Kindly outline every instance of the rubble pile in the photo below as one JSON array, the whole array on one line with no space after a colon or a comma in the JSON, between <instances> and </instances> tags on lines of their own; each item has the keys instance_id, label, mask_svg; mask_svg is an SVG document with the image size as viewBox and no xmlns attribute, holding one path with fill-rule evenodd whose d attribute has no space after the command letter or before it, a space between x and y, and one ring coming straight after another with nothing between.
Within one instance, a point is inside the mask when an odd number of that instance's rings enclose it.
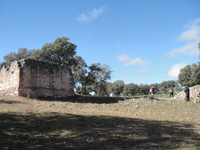
<instances>
[{"instance_id":1,"label":"rubble pile","mask_svg":"<svg viewBox=\"0 0 200 150\"><path fill-rule=\"evenodd\" d=\"M190 92L190 101L193 102L200 102L200 85L197 85L189 88ZM185 101L185 94L184 90L182 91L172 98L173 100L184 101Z\"/></svg>"}]
</instances>

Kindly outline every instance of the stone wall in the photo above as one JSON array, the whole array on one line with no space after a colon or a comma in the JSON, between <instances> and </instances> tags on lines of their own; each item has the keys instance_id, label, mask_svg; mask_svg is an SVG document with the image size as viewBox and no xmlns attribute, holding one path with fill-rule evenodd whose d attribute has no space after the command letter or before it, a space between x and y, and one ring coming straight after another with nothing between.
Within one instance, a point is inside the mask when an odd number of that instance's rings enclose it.
<instances>
[{"instance_id":1,"label":"stone wall","mask_svg":"<svg viewBox=\"0 0 200 150\"><path fill-rule=\"evenodd\" d=\"M12 63L10 67L3 66L0 70L0 95L18 95L19 80L20 64L16 61Z\"/></svg>"},{"instance_id":2,"label":"stone wall","mask_svg":"<svg viewBox=\"0 0 200 150\"><path fill-rule=\"evenodd\" d=\"M6 93L4 91L4 94L11 95L28 96L33 97L59 97L74 96L74 84L72 75L71 71L67 66L61 65L57 65L40 61L37 61L29 59L24 59L17 62L13 62L10 67L9 70L16 72L16 76L18 76L18 84L14 84L17 90L16 94ZM17 77L10 79L12 87L13 85L12 83L16 82ZM13 65L14 64L18 64L18 67L11 69ZM8 84L4 82L2 89ZM10 71L6 73L10 75Z\"/></svg>"},{"instance_id":3,"label":"stone wall","mask_svg":"<svg viewBox=\"0 0 200 150\"><path fill-rule=\"evenodd\" d=\"M197 85L189 88L190 92L190 101L193 102L200 102L200 85ZM185 92L183 91L179 93L177 95L171 99L174 99L172 100L185 101Z\"/></svg>"}]
</instances>

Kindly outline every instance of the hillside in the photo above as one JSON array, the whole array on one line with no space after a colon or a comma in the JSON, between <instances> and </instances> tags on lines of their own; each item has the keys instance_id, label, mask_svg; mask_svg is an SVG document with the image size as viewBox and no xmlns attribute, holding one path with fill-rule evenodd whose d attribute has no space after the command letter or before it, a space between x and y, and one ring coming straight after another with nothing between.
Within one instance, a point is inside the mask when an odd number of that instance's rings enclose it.
<instances>
[{"instance_id":1,"label":"hillside","mask_svg":"<svg viewBox=\"0 0 200 150\"><path fill-rule=\"evenodd\" d=\"M56 100L49 101L45 100L35 100L19 97L1 97L0 102L0 136L1 140L0 143L1 149L13 149L17 150L38 149L44 150L47 149L92 150L102 150L118 149L122 150L139 149L200 149L200 116L200 103L181 102L165 100L131 99L127 100L119 99L120 100L105 98L107 103L98 102L103 101L102 97L95 101L92 97L80 97L77 99L68 99L60 101Z\"/></svg>"}]
</instances>

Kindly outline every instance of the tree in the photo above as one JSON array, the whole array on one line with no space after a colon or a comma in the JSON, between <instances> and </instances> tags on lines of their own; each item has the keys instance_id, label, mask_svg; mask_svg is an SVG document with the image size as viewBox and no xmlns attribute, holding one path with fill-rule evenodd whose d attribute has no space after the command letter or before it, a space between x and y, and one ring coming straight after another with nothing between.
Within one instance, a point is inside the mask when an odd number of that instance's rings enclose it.
<instances>
[{"instance_id":1,"label":"tree","mask_svg":"<svg viewBox=\"0 0 200 150\"><path fill-rule=\"evenodd\" d=\"M191 77L192 67L189 65L186 66L180 70L180 72L178 76L178 82L183 86L187 86L185 85L191 86L191 82L189 81L191 81Z\"/></svg>"},{"instance_id":2,"label":"tree","mask_svg":"<svg viewBox=\"0 0 200 150\"><path fill-rule=\"evenodd\" d=\"M17 61L21 59L28 58L30 57L30 55L29 51L25 48L19 48L17 53L13 52L10 53L4 56L5 63L4 61L3 63L4 65L8 65L13 61Z\"/></svg>"},{"instance_id":3,"label":"tree","mask_svg":"<svg viewBox=\"0 0 200 150\"><path fill-rule=\"evenodd\" d=\"M198 64L192 64L191 68L191 72L190 85L193 86L199 84L200 84L200 62L196 63Z\"/></svg>"},{"instance_id":4,"label":"tree","mask_svg":"<svg viewBox=\"0 0 200 150\"><path fill-rule=\"evenodd\" d=\"M106 92L109 97L112 93L112 82L106 82Z\"/></svg>"},{"instance_id":5,"label":"tree","mask_svg":"<svg viewBox=\"0 0 200 150\"><path fill-rule=\"evenodd\" d=\"M199 62L196 64L188 65L181 69L178 77L178 82L183 86L193 86L199 84L200 84L200 62Z\"/></svg>"},{"instance_id":6,"label":"tree","mask_svg":"<svg viewBox=\"0 0 200 150\"><path fill-rule=\"evenodd\" d=\"M95 82L93 86L93 89L96 94L99 95L103 96L104 95L108 95L107 90L107 86L106 84L107 80L111 79L111 75L112 71L110 69L109 65L104 65L106 64L101 65L100 63L95 63L93 64L92 64L91 68L95 68L95 71L98 71L94 74L95 76Z\"/></svg>"},{"instance_id":7,"label":"tree","mask_svg":"<svg viewBox=\"0 0 200 150\"><path fill-rule=\"evenodd\" d=\"M89 94L89 92L93 92L93 91L98 95L108 95L107 90L107 83L106 85L107 80L111 78L111 71L108 65L102 65L99 63L95 63L91 65L88 67L84 60L80 56L76 56L74 57L76 61L75 65L72 66L73 75L76 85L82 85L78 87L79 91L79 93L84 94Z\"/></svg>"},{"instance_id":8,"label":"tree","mask_svg":"<svg viewBox=\"0 0 200 150\"><path fill-rule=\"evenodd\" d=\"M174 80L170 80L168 81L164 81L161 83L160 83L158 87L159 87L160 94L161 93L169 94L168 93L170 88L174 88L176 86L176 82Z\"/></svg>"},{"instance_id":9,"label":"tree","mask_svg":"<svg viewBox=\"0 0 200 150\"><path fill-rule=\"evenodd\" d=\"M124 87L123 94L125 96L129 96L134 95L139 92L139 86L137 84L131 83L130 84L126 84Z\"/></svg>"},{"instance_id":10,"label":"tree","mask_svg":"<svg viewBox=\"0 0 200 150\"><path fill-rule=\"evenodd\" d=\"M180 83L178 83L177 79L175 82L175 86L174 91L178 92L182 91L182 87L181 87Z\"/></svg>"},{"instance_id":11,"label":"tree","mask_svg":"<svg viewBox=\"0 0 200 150\"><path fill-rule=\"evenodd\" d=\"M65 64L69 66L70 68L73 64L74 66L75 61L74 57L76 53L76 50L77 46L69 41L69 38L65 37L60 37L62 38L58 38L52 43L45 43L41 49L34 50L36 49L30 50L29 51L25 48L21 48L17 50L19 51L16 53L11 52L11 53L3 57L5 61L4 64L9 64L13 61L17 60L17 61L24 58L29 58L41 61L50 62L56 64Z\"/></svg>"},{"instance_id":12,"label":"tree","mask_svg":"<svg viewBox=\"0 0 200 150\"><path fill-rule=\"evenodd\" d=\"M86 87L85 88L84 90L86 91L83 92L82 88L79 87L79 92L82 93L84 93L85 94L86 92L87 74L88 76L88 67L86 63L83 58L79 56L75 56L75 61L76 61L75 65L72 66L72 69L74 81L76 86L78 87L79 84L81 84L81 87Z\"/></svg>"},{"instance_id":13,"label":"tree","mask_svg":"<svg viewBox=\"0 0 200 150\"><path fill-rule=\"evenodd\" d=\"M65 64L71 67L75 62L74 55L75 57L76 51L75 51L77 47L74 43L69 42L69 38L65 37L60 37L62 38L58 38L52 43L48 43L44 44L41 50L37 52L36 50L34 53L35 55L31 57L37 60L46 61L44 62L49 62L57 64ZM38 55L39 53L40 57L38 59Z\"/></svg>"},{"instance_id":14,"label":"tree","mask_svg":"<svg viewBox=\"0 0 200 150\"><path fill-rule=\"evenodd\" d=\"M42 60L41 56L42 58L43 56L41 52L41 49L33 49L29 50L30 55L30 59L38 60L41 61Z\"/></svg>"},{"instance_id":15,"label":"tree","mask_svg":"<svg viewBox=\"0 0 200 150\"><path fill-rule=\"evenodd\" d=\"M144 95L148 95L150 88L151 87L147 84L140 84L139 89L140 94Z\"/></svg>"},{"instance_id":16,"label":"tree","mask_svg":"<svg viewBox=\"0 0 200 150\"><path fill-rule=\"evenodd\" d=\"M188 65L181 69L178 77L178 82L183 86L193 86L199 84L200 84L200 62L199 62L196 64ZM199 52L200 50L200 43L199 41L198 46Z\"/></svg>"},{"instance_id":17,"label":"tree","mask_svg":"<svg viewBox=\"0 0 200 150\"><path fill-rule=\"evenodd\" d=\"M120 96L123 92L124 86L125 84L123 80L117 80L113 83L112 84L112 92L114 96Z\"/></svg>"},{"instance_id":18,"label":"tree","mask_svg":"<svg viewBox=\"0 0 200 150\"><path fill-rule=\"evenodd\" d=\"M198 43L199 45L198 47L199 51L199 60L200 58L200 42Z\"/></svg>"}]
</instances>

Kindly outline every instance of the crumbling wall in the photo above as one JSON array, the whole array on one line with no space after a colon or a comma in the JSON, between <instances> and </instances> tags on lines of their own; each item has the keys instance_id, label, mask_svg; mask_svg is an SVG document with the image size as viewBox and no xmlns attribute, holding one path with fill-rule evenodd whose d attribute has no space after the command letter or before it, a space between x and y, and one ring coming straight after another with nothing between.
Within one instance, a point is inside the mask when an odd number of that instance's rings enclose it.
<instances>
[{"instance_id":1,"label":"crumbling wall","mask_svg":"<svg viewBox=\"0 0 200 150\"><path fill-rule=\"evenodd\" d=\"M190 92L190 96L189 94L190 98L190 101L193 102L200 102L200 85L197 85L189 88ZM175 100L180 101L185 101L186 95L185 97L185 92L183 91L179 93L174 97L171 99Z\"/></svg>"},{"instance_id":2,"label":"crumbling wall","mask_svg":"<svg viewBox=\"0 0 200 150\"><path fill-rule=\"evenodd\" d=\"M19 70L20 64L17 61L13 62L10 66L10 67L3 66L0 70L0 95L18 95L19 80L19 76L20 68Z\"/></svg>"},{"instance_id":3,"label":"crumbling wall","mask_svg":"<svg viewBox=\"0 0 200 150\"><path fill-rule=\"evenodd\" d=\"M24 59L17 62L13 62L7 72L8 76L8 79L11 75L9 74L12 74L12 69L15 73L16 78L13 77L9 79L10 81L9 83L5 82L3 84L2 89L6 90L5 89L5 87L9 85L12 89L12 87L16 87L15 95L33 97L59 97L74 96L74 83L71 71L67 66L61 65L57 65L45 62L28 59ZM5 76L5 73L1 75ZM17 67L12 67L12 66L16 66ZM17 65L13 64L18 64L18 67ZM8 95L7 93L4 94Z\"/></svg>"}]
</instances>

